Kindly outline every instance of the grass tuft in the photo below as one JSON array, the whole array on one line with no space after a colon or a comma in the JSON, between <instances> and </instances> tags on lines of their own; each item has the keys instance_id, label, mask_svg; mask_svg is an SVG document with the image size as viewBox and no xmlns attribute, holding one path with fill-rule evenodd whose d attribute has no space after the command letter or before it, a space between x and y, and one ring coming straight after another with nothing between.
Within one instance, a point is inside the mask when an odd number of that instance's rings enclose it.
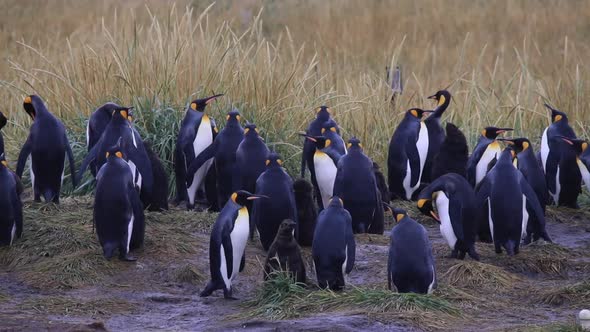
<instances>
[{"instance_id":1,"label":"grass tuft","mask_svg":"<svg viewBox=\"0 0 590 332\"><path fill-rule=\"evenodd\" d=\"M571 285L563 287L556 288L548 291L541 296L541 301L546 304L550 304L556 306L560 306L564 304L576 305L587 305L590 301L590 284L589 280L584 282L578 283Z\"/></svg>"},{"instance_id":2,"label":"grass tuft","mask_svg":"<svg viewBox=\"0 0 590 332\"><path fill-rule=\"evenodd\" d=\"M515 283L519 281L518 277L496 266L475 261L462 261L450 267L446 273L440 278L446 280L448 284L458 287L467 287L471 288L490 287L494 289L511 289Z\"/></svg>"}]
</instances>

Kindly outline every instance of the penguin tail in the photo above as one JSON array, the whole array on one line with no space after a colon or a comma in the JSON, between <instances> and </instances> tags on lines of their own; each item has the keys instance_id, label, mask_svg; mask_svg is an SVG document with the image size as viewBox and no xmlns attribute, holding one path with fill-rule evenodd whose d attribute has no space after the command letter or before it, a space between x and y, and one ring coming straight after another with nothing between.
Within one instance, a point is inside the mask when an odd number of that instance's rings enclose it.
<instances>
[{"instance_id":1,"label":"penguin tail","mask_svg":"<svg viewBox=\"0 0 590 332\"><path fill-rule=\"evenodd\" d=\"M106 259L109 260L114 256L114 253L118 246L116 243L110 242L108 242L103 245L103 254Z\"/></svg>"}]
</instances>

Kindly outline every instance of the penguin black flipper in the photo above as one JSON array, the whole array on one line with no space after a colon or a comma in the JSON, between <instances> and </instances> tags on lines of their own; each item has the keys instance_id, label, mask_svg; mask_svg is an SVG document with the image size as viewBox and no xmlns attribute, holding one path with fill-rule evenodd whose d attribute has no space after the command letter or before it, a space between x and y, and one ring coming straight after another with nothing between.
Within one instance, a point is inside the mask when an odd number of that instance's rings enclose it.
<instances>
[{"instance_id":1,"label":"penguin black flipper","mask_svg":"<svg viewBox=\"0 0 590 332\"><path fill-rule=\"evenodd\" d=\"M354 235L352 229L352 223L350 222L347 228L346 235L346 265L345 270L346 274L350 273L352 270L354 266L355 261L356 245Z\"/></svg>"},{"instance_id":2,"label":"penguin black flipper","mask_svg":"<svg viewBox=\"0 0 590 332\"><path fill-rule=\"evenodd\" d=\"M533 220L537 223L531 227L527 227L527 232L528 234L528 229L532 229L535 239L538 239L539 237L548 242L552 242L552 241L546 231L545 226L545 218L543 210L539 202L536 194L524 176L520 176L520 187L527 201L526 206L527 210L533 212L534 219L529 217L529 220ZM530 237L527 233L527 239Z\"/></svg>"},{"instance_id":3,"label":"penguin black flipper","mask_svg":"<svg viewBox=\"0 0 590 332\"><path fill-rule=\"evenodd\" d=\"M217 149L218 144L216 144L216 139L213 143L206 148L197 156L193 160L187 168L186 174L186 178L187 186L191 185L195 174L202 165L207 161L215 156Z\"/></svg>"},{"instance_id":4,"label":"penguin black flipper","mask_svg":"<svg viewBox=\"0 0 590 332\"><path fill-rule=\"evenodd\" d=\"M245 266L245 252L242 256L239 269L239 272L242 272L244 270Z\"/></svg>"},{"instance_id":5,"label":"penguin black flipper","mask_svg":"<svg viewBox=\"0 0 590 332\"><path fill-rule=\"evenodd\" d=\"M32 150L32 146L30 138L30 135L29 135L19 154L17 165L16 173L19 178L22 178L22 176L26 162Z\"/></svg>"},{"instance_id":6,"label":"penguin black flipper","mask_svg":"<svg viewBox=\"0 0 590 332\"><path fill-rule=\"evenodd\" d=\"M221 244L223 245L227 274L227 278L231 278L232 273L233 269L233 248L231 238L231 233L232 229L228 229L230 228L225 226L222 235ZM236 220L237 216L237 212L232 220ZM219 263L221 264L221 258ZM220 266L219 270L221 270L221 266Z\"/></svg>"},{"instance_id":7,"label":"penguin black flipper","mask_svg":"<svg viewBox=\"0 0 590 332\"><path fill-rule=\"evenodd\" d=\"M86 170L90 163L97 159L97 154L100 148L102 141L102 137L91 149L83 160L77 175L76 178L78 183L79 182L81 181ZM96 170L97 178L98 181L98 171L100 170Z\"/></svg>"},{"instance_id":8,"label":"penguin black flipper","mask_svg":"<svg viewBox=\"0 0 590 332\"><path fill-rule=\"evenodd\" d=\"M420 174L420 158L417 146L416 144L417 140L412 139L408 138L406 145L406 153L410 164L409 164L411 172L410 186L414 188L418 182Z\"/></svg>"},{"instance_id":9,"label":"penguin black flipper","mask_svg":"<svg viewBox=\"0 0 590 332\"><path fill-rule=\"evenodd\" d=\"M22 203L20 199L20 194L16 194L18 195L12 195L11 200L12 198L12 207L15 214L14 217L15 218L16 234L15 234L17 238L20 238L22 234L23 230L23 220Z\"/></svg>"},{"instance_id":10,"label":"penguin black flipper","mask_svg":"<svg viewBox=\"0 0 590 332\"><path fill-rule=\"evenodd\" d=\"M73 189L77 187L77 181L75 169L75 163L73 153L68 139L66 135L64 138L66 145L66 150L71 173Z\"/></svg>"},{"instance_id":11,"label":"penguin black flipper","mask_svg":"<svg viewBox=\"0 0 590 332\"><path fill-rule=\"evenodd\" d=\"M139 140L137 142L137 149L133 146L129 146L126 148L126 152L130 161L134 163L142 177L142 191L145 190L149 194L151 194L153 187L153 174L150 161L144 146L143 141Z\"/></svg>"},{"instance_id":12,"label":"penguin black flipper","mask_svg":"<svg viewBox=\"0 0 590 332\"><path fill-rule=\"evenodd\" d=\"M449 204L449 214L453 231L457 239L463 242L465 238L463 230L462 219L462 200L453 195L450 199ZM467 221L470 222L472 221Z\"/></svg>"}]
</instances>

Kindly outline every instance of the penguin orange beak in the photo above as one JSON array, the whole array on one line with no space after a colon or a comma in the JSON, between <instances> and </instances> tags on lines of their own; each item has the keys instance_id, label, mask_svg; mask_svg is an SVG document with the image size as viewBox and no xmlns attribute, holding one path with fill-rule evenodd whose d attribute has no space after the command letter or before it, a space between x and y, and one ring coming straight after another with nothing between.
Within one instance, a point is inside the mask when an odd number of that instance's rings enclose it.
<instances>
[{"instance_id":1,"label":"penguin orange beak","mask_svg":"<svg viewBox=\"0 0 590 332\"><path fill-rule=\"evenodd\" d=\"M513 131L513 128L500 128L497 130L497 134L499 134L509 131Z\"/></svg>"},{"instance_id":2,"label":"penguin orange beak","mask_svg":"<svg viewBox=\"0 0 590 332\"><path fill-rule=\"evenodd\" d=\"M437 100L438 99L436 95L432 95L426 98L428 99L432 99Z\"/></svg>"},{"instance_id":3,"label":"penguin orange beak","mask_svg":"<svg viewBox=\"0 0 590 332\"><path fill-rule=\"evenodd\" d=\"M256 195L252 195L248 197L247 196L247 200L254 200L262 198L268 199L269 197L265 195L258 195L254 194Z\"/></svg>"},{"instance_id":4,"label":"penguin orange beak","mask_svg":"<svg viewBox=\"0 0 590 332\"><path fill-rule=\"evenodd\" d=\"M218 94L213 96L212 96L205 99L205 103L208 105L209 104L219 97L223 96L225 94Z\"/></svg>"},{"instance_id":5,"label":"penguin orange beak","mask_svg":"<svg viewBox=\"0 0 590 332\"><path fill-rule=\"evenodd\" d=\"M441 221L438 215L435 211L430 211L431 216L432 216L439 224Z\"/></svg>"}]
</instances>

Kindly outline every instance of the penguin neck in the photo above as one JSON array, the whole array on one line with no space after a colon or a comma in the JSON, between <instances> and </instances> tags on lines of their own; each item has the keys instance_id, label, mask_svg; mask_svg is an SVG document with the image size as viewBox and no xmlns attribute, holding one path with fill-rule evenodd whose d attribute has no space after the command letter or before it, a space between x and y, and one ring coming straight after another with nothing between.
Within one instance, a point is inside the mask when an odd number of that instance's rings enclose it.
<instances>
[{"instance_id":1,"label":"penguin neck","mask_svg":"<svg viewBox=\"0 0 590 332\"><path fill-rule=\"evenodd\" d=\"M323 110L321 110L317 115L316 119L322 122L325 122L330 120L330 115L327 111Z\"/></svg>"},{"instance_id":2,"label":"penguin neck","mask_svg":"<svg viewBox=\"0 0 590 332\"><path fill-rule=\"evenodd\" d=\"M429 116L429 118L438 119L442 118L441 117L448 107L450 102L448 98L445 98L445 99L444 103L440 105L435 108L433 113Z\"/></svg>"},{"instance_id":3,"label":"penguin neck","mask_svg":"<svg viewBox=\"0 0 590 332\"><path fill-rule=\"evenodd\" d=\"M230 120L226 122L226 127L229 128L241 128L240 124L237 120L233 119Z\"/></svg>"},{"instance_id":4,"label":"penguin neck","mask_svg":"<svg viewBox=\"0 0 590 332\"><path fill-rule=\"evenodd\" d=\"M500 156L498 160L498 164L512 164L512 155L510 151L511 150L504 150L500 155Z\"/></svg>"}]
</instances>

